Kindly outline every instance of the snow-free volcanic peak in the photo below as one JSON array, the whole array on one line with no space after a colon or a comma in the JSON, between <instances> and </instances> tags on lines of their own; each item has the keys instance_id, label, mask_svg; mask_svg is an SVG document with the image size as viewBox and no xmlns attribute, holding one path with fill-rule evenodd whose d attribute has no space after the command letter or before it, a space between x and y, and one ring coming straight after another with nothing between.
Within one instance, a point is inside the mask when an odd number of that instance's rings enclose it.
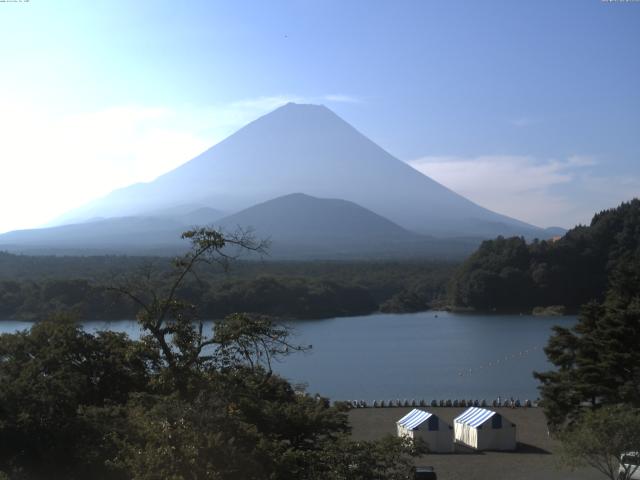
<instances>
[{"instance_id":1,"label":"snow-free volcanic peak","mask_svg":"<svg viewBox=\"0 0 640 480\"><path fill-rule=\"evenodd\" d=\"M419 172L385 151L325 106L289 103L252 122L192 160L148 183L134 185L114 192L66 216L75 219L143 214L150 211L187 203L201 204L225 212L232 213L292 192L300 192L317 197L341 199L353 202L378 214L409 230L440 236L477 236L490 237L499 234L543 235L543 230L482 208Z\"/></svg>"}]
</instances>

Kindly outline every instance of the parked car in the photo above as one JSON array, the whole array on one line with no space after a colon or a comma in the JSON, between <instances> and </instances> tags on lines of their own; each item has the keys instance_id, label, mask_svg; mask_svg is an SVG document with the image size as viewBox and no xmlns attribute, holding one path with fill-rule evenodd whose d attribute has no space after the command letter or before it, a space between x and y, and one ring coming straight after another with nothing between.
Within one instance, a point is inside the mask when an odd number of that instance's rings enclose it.
<instances>
[{"instance_id":1,"label":"parked car","mask_svg":"<svg viewBox=\"0 0 640 480\"><path fill-rule=\"evenodd\" d=\"M632 480L640 480L640 452L628 452L623 455L621 460L621 464L619 467L619 474L622 475L626 471L632 471L632 474L629 478ZM622 476L619 478L623 478Z\"/></svg>"},{"instance_id":2,"label":"parked car","mask_svg":"<svg viewBox=\"0 0 640 480\"><path fill-rule=\"evenodd\" d=\"M415 471L414 480L437 480L437 476L435 471L432 466L420 466L415 467Z\"/></svg>"}]
</instances>

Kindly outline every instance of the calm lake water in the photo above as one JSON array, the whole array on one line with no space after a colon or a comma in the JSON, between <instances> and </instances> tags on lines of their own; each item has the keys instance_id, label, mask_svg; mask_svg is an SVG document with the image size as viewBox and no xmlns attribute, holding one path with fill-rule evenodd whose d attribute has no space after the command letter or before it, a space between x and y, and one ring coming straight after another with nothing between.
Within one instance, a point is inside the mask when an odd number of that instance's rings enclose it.
<instances>
[{"instance_id":1,"label":"calm lake water","mask_svg":"<svg viewBox=\"0 0 640 480\"><path fill-rule=\"evenodd\" d=\"M498 396L531 399L538 397L537 383L532 376L532 370L543 371L551 368L543 352L553 325L571 326L576 321L575 317L535 317L531 316L458 314L443 312L422 312L414 314L376 314L364 316L290 322L296 343L314 346L310 352L293 354L274 366L279 373L295 383L307 383L309 392L341 400L362 399L368 401L398 399L493 399ZM107 322L87 322L83 325L89 331L110 329L125 332L135 339L140 333L138 326L133 320ZM3 321L0 325L0 334L30 327L27 322Z\"/></svg>"}]
</instances>

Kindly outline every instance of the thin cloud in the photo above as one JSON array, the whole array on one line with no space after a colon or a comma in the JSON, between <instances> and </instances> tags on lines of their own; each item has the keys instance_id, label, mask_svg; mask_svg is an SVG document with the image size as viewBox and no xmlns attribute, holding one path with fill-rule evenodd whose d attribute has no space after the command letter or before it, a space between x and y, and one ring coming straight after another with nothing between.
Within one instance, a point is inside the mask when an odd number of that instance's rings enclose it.
<instances>
[{"instance_id":1,"label":"thin cloud","mask_svg":"<svg viewBox=\"0 0 640 480\"><path fill-rule=\"evenodd\" d=\"M266 96L244 99L230 103L224 108L242 110L269 111L291 102L298 103L310 103L314 104L323 102L342 103L362 103L361 99L353 95L338 93L333 93L316 96L303 96L291 94L287 94L270 96Z\"/></svg>"},{"instance_id":2,"label":"thin cloud","mask_svg":"<svg viewBox=\"0 0 640 480\"><path fill-rule=\"evenodd\" d=\"M339 103L362 103L362 100L356 97L350 95L342 94L328 94L323 96L324 101Z\"/></svg>"},{"instance_id":3,"label":"thin cloud","mask_svg":"<svg viewBox=\"0 0 640 480\"><path fill-rule=\"evenodd\" d=\"M570 227L578 223L588 223L595 212L632 198L640 192L640 180L632 177L622 178L595 175L591 168L598 164L593 157L576 155L565 159L540 159L528 156L487 155L475 157L424 157L408 162L413 167L464 196L487 208L541 226L556 225Z\"/></svg>"},{"instance_id":4,"label":"thin cloud","mask_svg":"<svg viewBox=\"0 0 640 480\"><path fill-rule=\"evenodd\" d=\"M223 108L231 110L235 109L240 110L246 110L269 111L291 102L298 103L304 103L306 98L295 95L276 95L274 96L265 96L245 99L232 102Z\"/></svg>"},{"instance_id":5,"label":"thin cloud","mask_svg":"<svg viewBox=\"0 0 640 480\"><path fill-rule=\"evenodd\" d=\"M321 104L326 102L331 103L361 103L360 99L354 96L345 94L328 94L317 96L304 96L293 94L281 94L270 96L264 96L242 99L227 104L215 105L204 108L196 109L195 117L200 118L208 125L214 137L218 141L259 117L284 105L291 102L296 103Z\"/></svg>"},{"instance_id":6,"label":"thin cloud","mask_svg":"<svg viewBox=\"0 0 640 480\"><path fill-rule=\"evenodd\" d=\"M333 94L311 97L289 94L247 98L219 105L170 107L142 105L121 105L99 110L65 115L55 115L25 101L0 96L0 156L3 160L3 187L0 191L0 202L5 205L15 205L15 198L21 198L19 208L7 209L0 220L0 232L20 228L28 228L40 225L67 211L113 190L133 183L150 181L186 162L257 118L287 103L357 102L356 98L348 95Z\"/></svg>"},{"instance_id":7,"label":"thin cloud","mask_svg":"<svg viewBox=\"0 0 640 480\"><path fill-rule=\"evenodd\" d=\"M586 156L579 155L575 155L568 158L566 162L568 166L575 167L588 167L598 165L594 158Z\"/></svg>"},{"instance_id":8,"label":"thin cloud","mask_svg":"<svg viewBox=\"0 0 640 480\"><path fill-rule=\"evenodd\" d=\"M15 199L20 198L19 207L8 209L0 220L0 231L39 225L67 210L107 193L116 188L143 181L148 181L184 162L206 149L210 142L191 129L189 116L166 108L127 105L96 111L59 116L54 116L22 104L8 104L4 101L0 120L0 158L6 159L3 163L3 187L0 191L0 202L6 205L16 204Z\"/></svg>"}]
</instances>

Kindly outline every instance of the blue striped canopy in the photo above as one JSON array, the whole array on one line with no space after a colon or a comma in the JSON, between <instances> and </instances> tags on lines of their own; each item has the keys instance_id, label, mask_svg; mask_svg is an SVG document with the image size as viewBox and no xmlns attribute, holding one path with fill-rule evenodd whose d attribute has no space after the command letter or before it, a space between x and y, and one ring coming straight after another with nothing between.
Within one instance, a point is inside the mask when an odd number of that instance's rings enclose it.
<instances>
[{"instance_id":1,"label":"blue striped canopy","mask_svg":"<svg viewBox=\"0 0 640 480\"><path fill-rule=\"evenodd\" d=\"M429 412L417 409L413 409L413 410L396 422L401 425L410 430L416 429L420 425L431 417L433 414Z\"/></svg>"},{"instance_id":2,"label":"blue striped canopy","mask_svg":"<svg viewBox=\"0 0 640 480\"><path fill-rule=\"evenodd\" d=\"M454 419L454 423L455 422L468 425L474 428L478 427L492 417L496 412L481 408L475 407L471 407L466 410L460 415Z\"/></svg>"}]
</instances>

